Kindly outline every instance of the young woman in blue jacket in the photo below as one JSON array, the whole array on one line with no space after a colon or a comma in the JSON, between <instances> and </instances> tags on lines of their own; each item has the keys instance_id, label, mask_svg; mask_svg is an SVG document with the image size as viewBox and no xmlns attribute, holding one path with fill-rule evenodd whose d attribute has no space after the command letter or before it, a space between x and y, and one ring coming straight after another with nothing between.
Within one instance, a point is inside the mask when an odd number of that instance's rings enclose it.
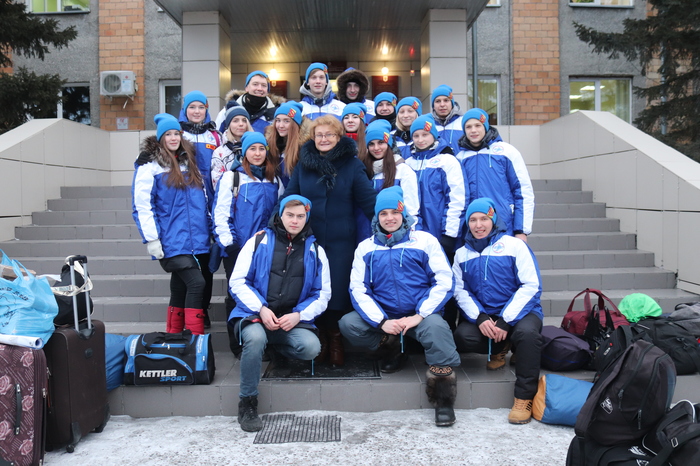
<instances>
[{"instance_id":1,"label":"young woman in blue jacket","mask_svg":"<svg viewBox=\"0 0 700 466\"><path fill-rule=\"evenodd\" d=\"M204 330L204 314L202 303L206 284L201 270L207 266L210 243L210 219L207 207L203 178L197 165L193 146L182 137L179 122L169 114L159 114L154 117L157 127L156 136L150 136L143 141L140 158L144 163L136 163L132 187L133 205L133 217L149 253L153 258L158 260L165 271L171 273L170 289L171 293L167 316L166 332L179 333L186 327L196 334L202 334Z\"/></svg>"},{"instance_id":2,"label":"young woman in blue jacket","mask_svg":"<svg viewBox=\"0 0 700 466\"><path fill-rule=\"evenodd\" d=\"M270 154L279 161L279 171L280 177L285 187L288 185L292 173L299 159L299 154L301 146L301 138L300 131L303 119L302 114L303 109L300 103L296 102L288 102L281 105L276 111L274 117L273 124L267 127L265 132L265 136L268 143Z\"/></svg>"}]
</instances>

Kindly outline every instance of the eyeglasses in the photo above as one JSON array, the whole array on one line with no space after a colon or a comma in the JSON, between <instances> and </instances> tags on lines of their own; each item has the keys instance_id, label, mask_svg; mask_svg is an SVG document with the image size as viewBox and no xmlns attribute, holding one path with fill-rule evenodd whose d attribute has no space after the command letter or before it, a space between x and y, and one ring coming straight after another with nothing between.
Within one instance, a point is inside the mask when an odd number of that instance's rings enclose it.
<instances>
[{"instance_id":1,"label":"eyeglasses","mask_svg":"<svg viewBox=\"0 0 700 466\"><path fill-rule=\"evenodd\" d=\"M323 140L324 138L328 140L334 139L339 135L332 133L329 133L325 134L316 134L314 135L316 140Z\"/></svg>"}]
</instances>

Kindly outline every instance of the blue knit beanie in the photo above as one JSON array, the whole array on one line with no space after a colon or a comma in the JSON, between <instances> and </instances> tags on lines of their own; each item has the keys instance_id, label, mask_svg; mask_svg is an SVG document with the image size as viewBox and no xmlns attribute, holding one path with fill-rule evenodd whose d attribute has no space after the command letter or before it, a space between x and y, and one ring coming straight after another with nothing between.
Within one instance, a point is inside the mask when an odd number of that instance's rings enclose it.
<instances>
[{"instance_id":1,"label":"blue knit beanie","mask_svg":"<svg viewBox=\"0 0 700 466\"><path fill-rule=\"evenodd\" d=\"M480 198L473 201L469 204L466 215L467 224L471 215L476 212L483 213L487 215L493 222L495 227L497 220L497 215L495 209L495 204L493 200L489 198L485 197L484 198Z\"/></svg>"},{"instance_id":2,"label":"blue knit beanie","mask_svg":"<svg viewBox=\"0 0 700 466\"><path fill-rule=\"evenodd\" d=\"M365 105L360 103L355 102L346 105L343 110L341 117L341 122L347 114L352 114L357 115L364 123L364 119L367 112L367 109Z\"/></svg>"},{"instance_id":3,"label":"blue knit beanie","mask_svg":"<svg viewBox=\"0 0 700 466\"><path fill-rule=\"evenodd\" d=\"M174 130L181 131L181 126L177 119L173 116L169 114L165 113L161 113L154 116L154 121L157 126L157 139L159 142L161 138L168 130Z\"/></svg>"},{"instance_id":4,"label":"blue knit beanie","mask_svg":"<svg viewBox=\"0 0 700 466\"><path fill-rule=\"evenodd\" d=\"M391 186L380 191L376 196L375 209L375 216L378 216L381 211L387 209L393 209L401 212L405 219L407 212L404 205L403 192L402 188L399 186Z\"/></svg>"},{"instance_id":5,"label":"blue knit beanie","mask_svg":"<svg viewBox=\"0 0 700 466\"><path fill-rule=\"evenodd\" d=\"M245 86L246 87L248 86L251 79L255 76L260 76L265 78L267 82L268 92L270 91L270 80L268 76L265 72L258 70L252 72L246 77Z\"/></svg>"},{"instance_id":6,"label":"blue knit beanie","mask_svg":"<svg viewBox=\"0 0 700 466\"><path fill-rule=\"evenodd\" d=\"M262 144L265 148L266 152L269 148L267 142L267 141L262 133L248 131L243 134L241 139L242 141L242 154L244 158L247 151L253 144L258 143Z\"/></svg>"},{"instance_id":7,"label":"blue knit beanie","mask_svg":"<svg viewBox=\"0 0 700 466\"><path fill-rule=\"evenodd\" d=\"M302 116L303 106L300 104L302 103L290 101L283 104L278 107L274 114L275 118L279 115L285 115L290 118L299 126L301 126L302 120Z\"/></svg>"},{"instance_id":8,"label":"blue knit beanie","mask_svg":"<svg viewBox=\"0 0 700 466\"><path fill-rule=\"evenodd\" d=\"M227 110L225 114L225 118L224 123L222 128L224 132L228 129L230 124L234 117L239 116L245 116L250 122L250 117L248 112L244 107L239 105L235 105Z\"/></svg>"},{"instance_id":9,"label":"blue knit beanie","mask_svg":"<svg viewBox=\"0 0 700 466\"><path fill-rule=\"evenodd\" d=\"M434 103L436 98L440 96L444 96L448 97L454 107L453 90L450 86L445 85L441 85L433 90L431 98L431 107L434 107Z\"/></svg>"},{"instance_id":10,"label":"blue knit beanie","mask_svg":"<svg viewBox=\"0 0 700 466\"><path fill-rule=\"evenodd\" d=\"M369 143L374 140L382 140L391 146L393 146L393 137L391 134L391 124L386 120L375 120L367 126L365 136L366 143L369 147Z\"/></svg>"},{"instance_id":11,"label":"blue knit beanie","mask_svg":"<svg viewBox=\"0 0 700 466\"><path fill-rule=\"evenodd\" d=\"M463 115L462 121L463 129L469 119L475 119L479 121L483 124L486 131L488 131L490 126L489 125L489 118L487 113L483 110L479 108L472 108Z\"/></svg>"},{"instance_id":12,"label":"blue knit beanie","mask_svg":"<svg viewBox=\"0 0 700 466\"><path fill-rule=\"evenodd\" d=\"M323 64L324 63L315 62L315 63L310 64L306 71L305 78L305 82L308 83L311 73L316 70L322 70L325 74L327 83L330 81L329 78L327 65Z\"/></svg>"},{"instance_id":13,"label":"blue knit beanie","mask_svg":"<svg viewBox=\"0 0 700 466\"><path fill-rule=\"evenodd\" d=\"M286 197L280 201L279 214L281 218L285 207L288 202L292 200L297 200L301 202L304 206L306 211L307 218L307 222L310 216L310 212L312 205L310 200L300 195L291 195Z\"/></svg>"},{"instance_id":14,"label":"blue knit beanie","mask_svg":"<svg viewBox=\"0 0 700 466\"><path fill-rule=\"evenodd\" d=\"M431 114L426 114L418 117L412 124L410 129L411 137L412 137L414 132L418 130L424 130L430 132L434 137L436 141L439 136L436 124L434 119Z\"/></svg>"},{"instance_id":15,"label":"blue knit beanie","mask_svg":"<svg viewBox=\"0 0 700 466\"><path fill-rule=\"evenodd\" d=\"M208 102L206 97L204 93L200 91L195 90L185 95L183 99L183 108L185 111L192 102L200 102L204 104L208 109Z\"/></svg>"},{"instance_id":16,"label":"blue knit beanie","mask_svg":"<svg viewBox=\"0 0 700 466\"><path fill-rule=\"evenodd\" d=\"M381 102L386 101L390 103L393 107L396 107L397 102L397 98L393 93L389 92L383 92L375 96L374 100L375 104L375 110Z\"/></svg>"},{"instance_id":17,"label":"blue knit beanie","mask_svg":"<svg viewBox=\"0 0 700 466\"><path fill-rule=\"evenodd\" d=\"M396 106L396 111L398 115L399 110L404 106L408 106L414 109L419 117L422 113L422 104L419 99L415 97L410 96L404 98L400 100Z\"/></svg>"}]
</instances>

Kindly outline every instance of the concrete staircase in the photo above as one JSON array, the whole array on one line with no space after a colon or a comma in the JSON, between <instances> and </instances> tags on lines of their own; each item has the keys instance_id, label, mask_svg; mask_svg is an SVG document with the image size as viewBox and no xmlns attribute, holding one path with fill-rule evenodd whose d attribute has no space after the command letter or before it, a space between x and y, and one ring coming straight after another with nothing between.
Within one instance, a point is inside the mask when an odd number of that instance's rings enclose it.
<instances>
[{"instance_id":1,"label":"concrete staircase","mask_svg":"<svg viewBox=\"0 0 700 466\"><path fill-rule=\"evenodd\" d=\"M127 334L164 331L164 321L169 293L169 276L148 255L132 219L130 187L63 187L62 198L48 201L48 211L33 213L33 225L16 228L16 241L2 242L0 246L7 254L40 273L58 273L64 258L71 254L86 254L89 259L89 270L94 283L95 318L105 321L108 332ZM637 250L635 235L619 232L619 220L605 218L605 204L592 202L592 193L581 191L581 180L533 180L536 197L534 232L528 242L538 257L543 283L542 304L547 324L558 325L573 295L587 287L601 289L616 302L636 290L654 297L666 312L678 303L699 300L699 296L676 289L674 273L655 267L652 253ZM260 388L260 412L315 409L367 411L429 407L425 392L425 365L422 356L413 356L408 367L397 374L385 375L380 380L276 382L262 381ZM178 415L236 415L239 364L228 351L223 300L226 280L222 269L215 276L211 314L213 322L211 331L216 354L217 374L213 385L192 387L122 387L110 393L111 412L139 417ZM512 404L513 372L509 369L495 373L486 373L483 356L465 355L458 373L459 383L458 408L508 407ZM679 379L676 400L694 396L693 386L700 386L700 374ZM591 372L582 371L566 375L591 379Z\"/></svg>"}]
</instances>

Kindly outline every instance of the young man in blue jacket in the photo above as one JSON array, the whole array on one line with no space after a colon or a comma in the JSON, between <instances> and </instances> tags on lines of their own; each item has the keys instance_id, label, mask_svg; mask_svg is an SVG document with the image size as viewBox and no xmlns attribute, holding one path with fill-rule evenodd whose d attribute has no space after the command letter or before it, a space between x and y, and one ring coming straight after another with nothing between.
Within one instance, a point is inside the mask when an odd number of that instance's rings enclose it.
<instances>
[{"instance_id":1,"label":"young man in blue jacket","mask_svg":"<svg viewBox=\"0 0 700 466\"><path fill-rule=\"evenodd\" d=\"M262 357L268 343L282 356L293 359L312 360L320 353L320 345L313 322L326 308L331 295L330 276L327 259L323 248L317 245L308 223L311 201L301 196L294 195L284 198L280 203L279 212L270 220L270 226L249 239L239 253L229 284L230 292L237 302L229 317L229 323L242 348L240 365L241 369L238 421L243 431L252 432L262 429L262 423L257 413L258 399L258 386L261 375Z\"/></svg>"},{"instance_id":2,"label":"young man in blue jacket","mask_svg":"<svg viewBox=\"0 0 700 466\"><path fill-rule=\"evenodd\" d=\"M517 354L515 365L516 379L514 391L515 399L507 420L514 424L524 424L530 421L533 398L536 394L539 376L541 345L540 334L543 316L540 300L542 290L539 270L535 256L525 242L506 234L497 214L494 201L489 198L479 198L470 203L466 215L468 228L465 238L465 245L456 251L453 272L456 280L455 297L463 317L454 334L455 342L459 352L475 352L489 355L487 370L501 370L505 365L505 358L512 345Z\"/></svg>"},{"instance_id":3,"label":"young man in blue jacket","mask_svg":"<svg viewBox=\"0 0 700 466\"><path fill-rule=\"evenodd\" d=\"M449 327L441 315L443 307L453 294L454 280L446 257L437 239L428 233L411 229L414 221L404 208L402 188L393 186L381 191L377 196L373 226L374 235L360 243L355 253L350 285L351 297L355 311L345 315L339 323L341 332L353 345L378 352L382 356L381 371L389 373L400 370L404 357L402 346L404 334L416 340L424 347L426 361L429 365L426 390L429 399L436 407L435 416L436 426L450 426L456 421L453 408L456 395L456 380L452 368L461 364Z\"/></svg>"}]
</instances>

